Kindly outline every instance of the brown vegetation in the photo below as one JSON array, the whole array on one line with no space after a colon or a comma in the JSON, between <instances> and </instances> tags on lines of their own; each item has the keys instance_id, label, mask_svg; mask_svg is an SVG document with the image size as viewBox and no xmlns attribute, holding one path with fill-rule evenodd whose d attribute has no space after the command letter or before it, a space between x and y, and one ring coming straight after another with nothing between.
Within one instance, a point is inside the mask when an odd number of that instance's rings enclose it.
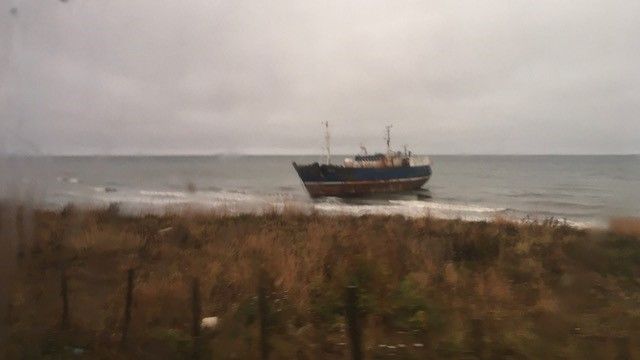
<instances>
[{"instance_id":1,"label":"brown vegetation","mask_svg":"<svg viewBox=\"0 0 640 360\"><path fill-rule=\"evenodd\" d=\"M555 222L543 224L515 224L507 221L469 222L429 218L408 219L398 216L324 216L290 211L260 215L197 214L134 217L120 214L116 205L104 210L80 211L69 206L60 212L39 211L34 217L31 244L17 264L14 290L10 298L9 339L3 355L9 358L184 358L191 354L191 287L193 276L199 279L203 316L220 316L221 324L216 333L204 335L202 357L233 359L257 358L260 345L257 296L258 278L266 278L270 358L343 359L348 351L344 315L345 286L358 285L363 328L363 342L365 358L613 358L619 355L640 356L640 246L638 233L577 230ZM127 269L136 268L132 315L127 348L119 348L127 282ZM61 330L60 274L64 268L69 279L70 328Z\"/></svg>"},{"instance_id":2,"label":"brown vegetation","mask_svg":"<svg viewBox=\"0 0 640 360\"><path fill-rule=\"evenodd\" d=\"M622 217L624 218L615 218L611 219L609 228L610 227L611 231L617 234L623 235L636 236L640 236L640 218Z\"/></svg>"}]
</instances>

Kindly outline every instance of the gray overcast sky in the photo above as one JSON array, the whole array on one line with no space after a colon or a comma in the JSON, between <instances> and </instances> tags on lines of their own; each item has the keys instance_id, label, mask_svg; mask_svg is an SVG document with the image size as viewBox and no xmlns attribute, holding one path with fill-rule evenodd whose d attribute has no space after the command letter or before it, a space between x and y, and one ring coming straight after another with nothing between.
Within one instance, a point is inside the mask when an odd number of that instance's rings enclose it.
<instances>
[{"instance_id":1,"label":"gray overcast sky","mask_svg":"<svg viewBox=\"0 0 640 360\"><path fill-rule=\"evenodd\" d=\"M321 120L331 121L334 152L357 153L359 143L382 150L384 124L393 123L395 145L406 144L421 153L640 153L640 1L601 0L407 1L347 0L333 1L149 0L0 0L0 138L2 151L55 154L242 153L319 153L322 142Z\"/></svg>"}]
</instances>

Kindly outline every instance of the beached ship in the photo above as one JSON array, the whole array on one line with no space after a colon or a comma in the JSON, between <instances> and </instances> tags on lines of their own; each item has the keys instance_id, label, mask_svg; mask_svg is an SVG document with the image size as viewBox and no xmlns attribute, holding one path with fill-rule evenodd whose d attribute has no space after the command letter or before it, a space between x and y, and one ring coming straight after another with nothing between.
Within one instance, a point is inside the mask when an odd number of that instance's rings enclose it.
<instances>
[{"instance_id":1,"label":"beached ship","mask_svg":"<svg viewBox=\"0 0 640 360\"><path fill-rule=\"evenodd\" d=\"M386 137L387 153L368 154L365 147L361 146L362 153L351 158L346 158L341 165L331 163L330 140L327 121L325 122L326 158L325 164L314 163L306 165L292 164L311 197L333 196L340 197L352 197L383 193L399 192L420 189L429 179L432 173L431 164L429 158L424 156L415 156L405 148L403 152L390 150L390 130L391 126L387 126Z\"/></svg>"}]
</instances>

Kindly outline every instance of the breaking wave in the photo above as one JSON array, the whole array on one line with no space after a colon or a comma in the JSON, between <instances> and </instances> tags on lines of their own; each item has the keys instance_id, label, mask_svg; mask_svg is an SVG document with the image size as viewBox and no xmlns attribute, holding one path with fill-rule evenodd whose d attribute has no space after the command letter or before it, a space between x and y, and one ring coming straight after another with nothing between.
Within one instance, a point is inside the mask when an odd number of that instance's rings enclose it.
<instances>
[{"instance_id":1,"label":"breaking wave","mask_svg":"<svg viewBox=\"0 0 640 360\"><path fill-rule=\"evenodd\" d=\"M363 215L399 215L411 217L431 216L445 218L460 218L468 220L487 220L492 218L496 214L506 211L506 208L494 208L471 205L465 205L413 200L393 200L385 204L348 204L333 202L323 202L315 204L314 208L322 213L352 215L362 216Z\"/></svg>"},{"instance_id":2,"label":"breaking wave","mask_svg":"<svg viewBox=\"0 0 640 360\"><path fill-rule=\"evenodd\" d=\"M444 203L433 202L417 201L393 201L393 200L389 203L426 209L430 209L446 211L459 212L489 213L493 213L502 212L507 210L507 208L496 208L486 207L474 205L467 205Z\"/></svg>"},{"instance_id":3,"label":"breaking wave","mask_svg":"<svg viewBox=\"0 0 640 360\"><path fill-rule=\"evenodd\" d=\"M153 197L161 197L178 198L182 198L186 197L186 193L182 192L170 191L158 191L142 190L138 192L142 195Z\"/></svg>"}]
</instances>

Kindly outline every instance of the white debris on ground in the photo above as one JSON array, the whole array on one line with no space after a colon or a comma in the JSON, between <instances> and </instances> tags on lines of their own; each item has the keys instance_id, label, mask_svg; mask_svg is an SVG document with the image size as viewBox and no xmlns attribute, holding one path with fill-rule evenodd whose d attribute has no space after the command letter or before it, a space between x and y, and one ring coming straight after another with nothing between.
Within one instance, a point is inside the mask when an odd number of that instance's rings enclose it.
<instances>
[{"instance_id":1,"label":"white debris on ground","mask_svg":"<svg viewBox=\"0 0 640 360\"><path fill-rule=\"evenodd\" d=\"M218 317L214 316L215 317L206 317L201 320L201 328L207 330L214 330L218 327L219 321Z\"/></svg>"}]
</instances>

